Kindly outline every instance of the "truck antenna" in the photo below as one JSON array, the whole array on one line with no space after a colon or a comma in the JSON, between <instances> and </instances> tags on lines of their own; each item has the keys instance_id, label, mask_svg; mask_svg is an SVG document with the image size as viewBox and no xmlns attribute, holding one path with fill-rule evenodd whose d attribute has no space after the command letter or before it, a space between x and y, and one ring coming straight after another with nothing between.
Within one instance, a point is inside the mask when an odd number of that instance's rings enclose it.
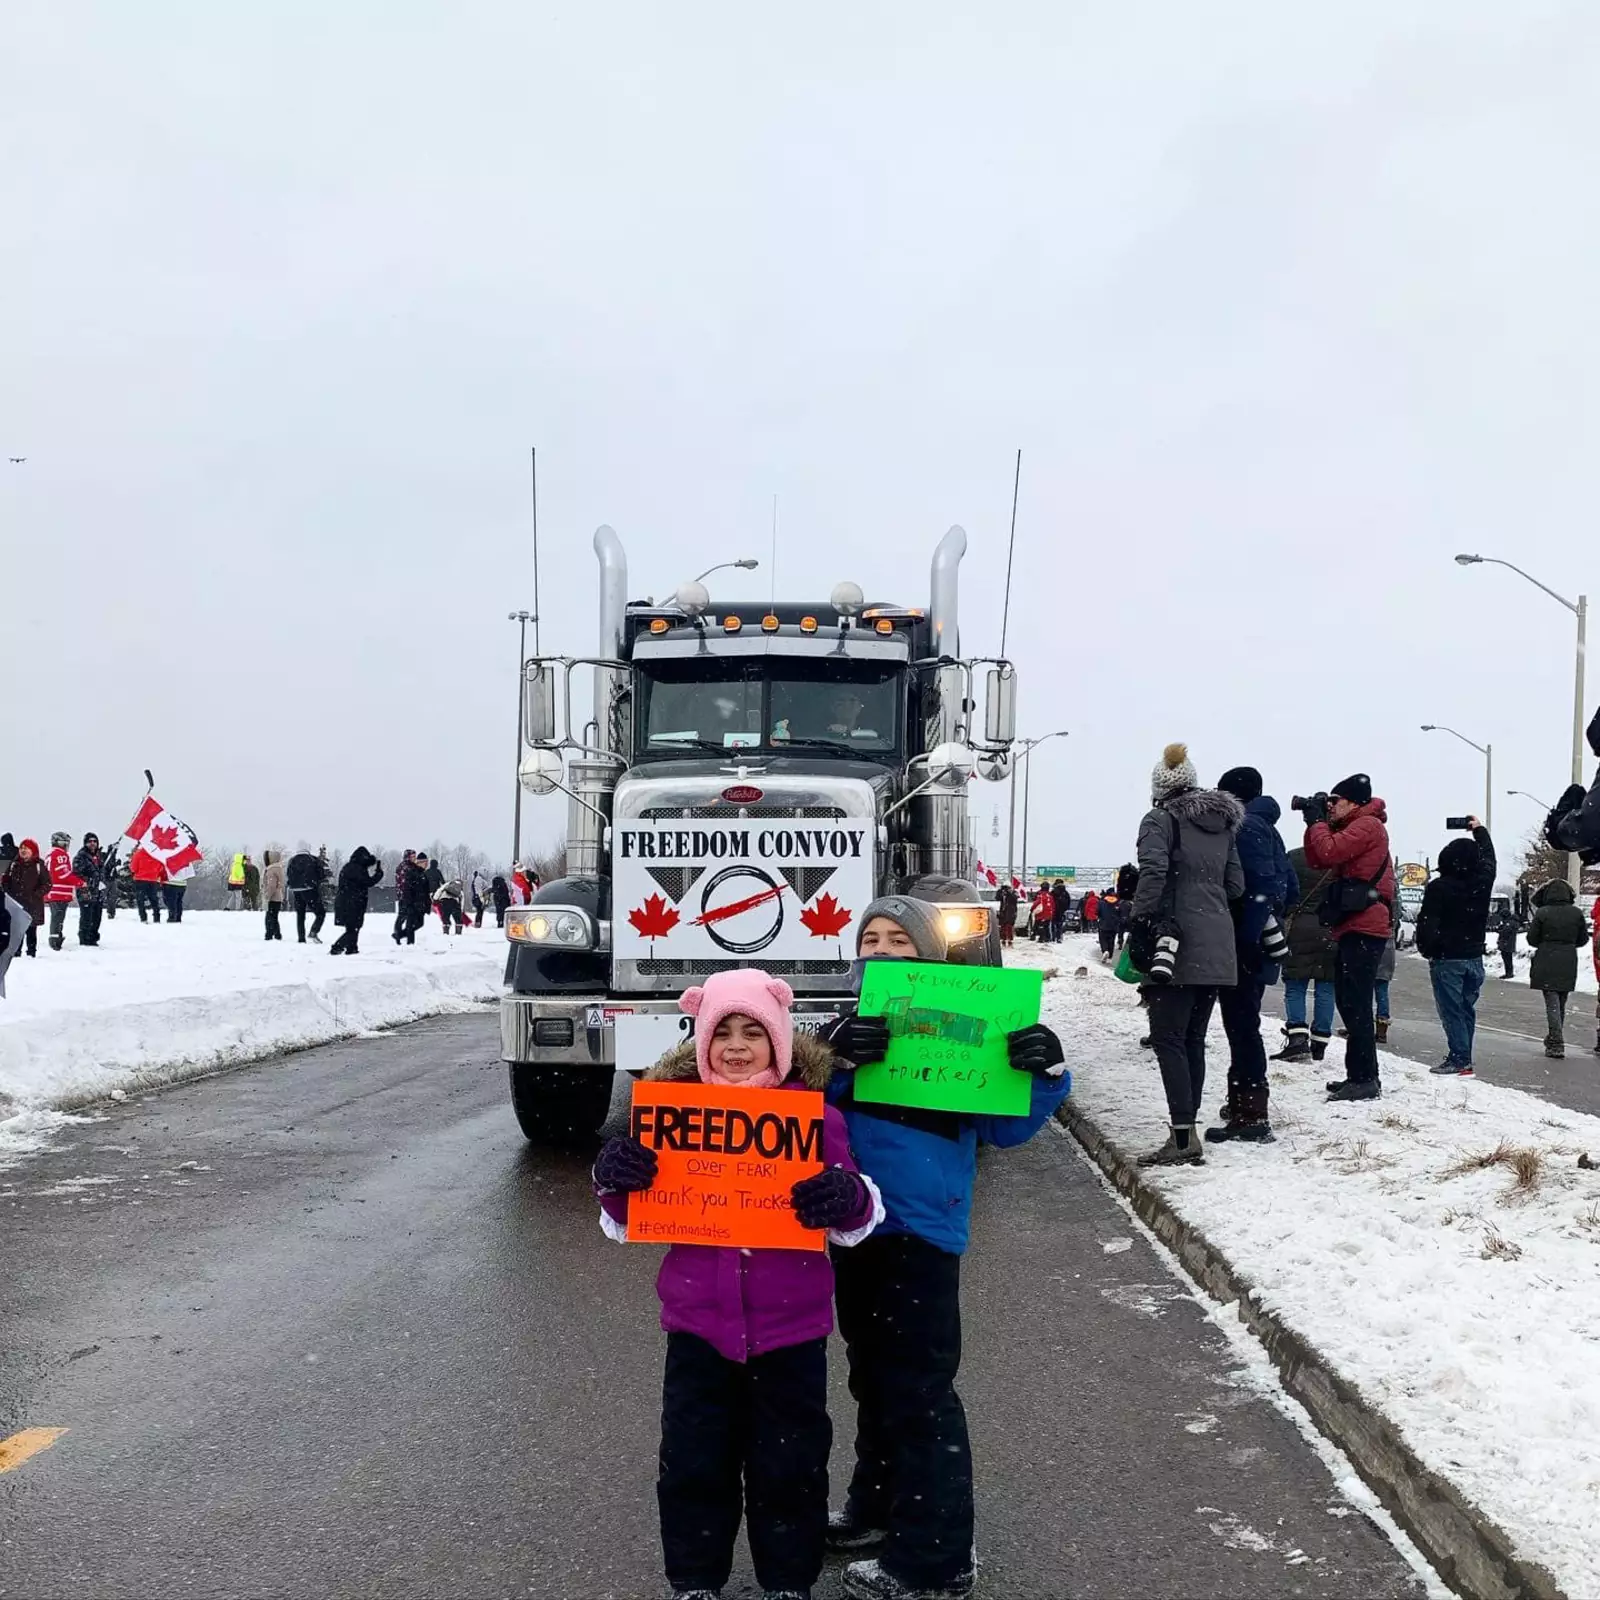
<instances>
[{"instance_id":1,"label":"truck antenna","mask_svg":"<svg viewBox=\"0 0 1600 1600\"><path fill-rule=\"evenodd\" d=\"M534 655L540 655L540 613L538 524L537 501L537 447L530 447L533 557L533 609Z\"/></svg>"},{"instance_id":2,"label":"truck antenna","mask_svg":"<svg viewBox=\"0 0 1600 1600\"><path fill-rule=\"evenodd\" d=\"M777 581L778 517L778 496L775 492L773 496L772 515L771 577L771 593L769 601L769 612L775 605Z\"/></svg>"},{"instance_id":3,"label":"truck antenna","mask_svg":"<svg viewBox=\"0 0 1600 1600\"><path fill-rule=\"evenodd\" d=\"M1013 500L1010 529L1000 652L1001 659L1005 659L1009 616L1018 501L1020 485L1020 468L1022 452L1019 446L1016 453Z\"/></svg>"}]
</instances>

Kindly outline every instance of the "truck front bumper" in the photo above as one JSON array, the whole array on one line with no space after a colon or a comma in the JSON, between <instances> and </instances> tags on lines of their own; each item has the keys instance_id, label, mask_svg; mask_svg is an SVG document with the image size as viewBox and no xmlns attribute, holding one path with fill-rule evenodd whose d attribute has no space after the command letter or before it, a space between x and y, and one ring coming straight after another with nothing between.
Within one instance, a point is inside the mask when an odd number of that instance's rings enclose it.
<instances>
[{"instance_id":1,"label":"truck front bumper","mask_svg":"<svg viewBox=\"0 0 1600 1600\"><path fill-rule=\"evenodd\" d=\"M676 996L612 998L604 995L544 997L505 992L500 1003L501 1058L510 1063L580 1066L612 1071L616 1063L614 1018L620 1014L677 1018L683 1016ZM834 1020L842 1011L853 1009L853 998L820 997L795 1001L796 1029L811 1030Z\"/></svg>"}]
</instances>

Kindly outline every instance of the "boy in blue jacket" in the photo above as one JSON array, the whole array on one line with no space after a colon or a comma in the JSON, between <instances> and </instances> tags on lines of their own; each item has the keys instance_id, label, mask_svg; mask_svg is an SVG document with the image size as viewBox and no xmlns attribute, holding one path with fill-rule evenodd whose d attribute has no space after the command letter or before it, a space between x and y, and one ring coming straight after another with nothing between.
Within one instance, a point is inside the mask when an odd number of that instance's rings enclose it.
<instances>
[{"instance_id":1,"label":"boy in blue jacket","mask_svg":"<svg viewBox=\"0 0 1600 1600\"><path fill-rule=\"evenodd\" d=\"M968 1238L978 1142L1014 1147L1033 1137L1071 1088L1060 1043L1051 1029L1037 1025L1008 1035L1011 1065L1034 1075L1030 1110L1023 1116L975 1115L857 1102L851 1071L835 1071L828 1093L844 1114L856 1160L880 1190L886 1218L861 1246L834 1254L837 1324L847 1347L850 1388L858 1407L855 1467L844 1510L830 1517L829 1544L836 1551L864 1552L882 1546L877 1558L854 1561L845 1571L844 1589L857 1600L945 1600L970 1594L975 1581L972 1461L965 1413L954 1386L961 1349L959 1269ZM947 947L936 908L924 901L896 894L871 902L858 923L858 955L866 959L947 960ZM884 1019L849 1016L826 1034L840 1069L882 1060L890 1040Z\"/></svg>"}]
</instances>

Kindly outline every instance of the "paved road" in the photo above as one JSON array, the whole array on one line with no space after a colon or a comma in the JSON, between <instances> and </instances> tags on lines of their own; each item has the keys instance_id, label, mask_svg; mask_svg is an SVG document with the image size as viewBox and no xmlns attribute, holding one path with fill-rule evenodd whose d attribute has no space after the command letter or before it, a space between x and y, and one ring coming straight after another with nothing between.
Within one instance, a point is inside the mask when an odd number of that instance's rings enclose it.
<instances>
[{"instance_id":1,"label":"paved road","mask_svg":"<svg viewBox=\"0 0 1600 1600\"><path fill-rule=\"evenodd\" d=\"M1542 995L1527 987L1527 958L1518 958L1518 976L1509 982L1495 975L1503 970L1498 956L1485 962L1489 976L1479 1002L1474 1061L1476 1076L1488 1082L1525 1090L1569 1109L1600 1115L1600 1058L1591 1049L1596 1040L1595 996L1579 993L1569 1002L1565 1060L1551 1062L1543 1053L1547 1025ZM1402 954L1397 962L1391 993L1392 1022L1388 1048L1410 1059L1437 1065L1446 1050L1431 991L1427 962Z\"/></svg>"},{"instance_id":2,"label":"paved road","mask_svg":"<svg viewBox=\"0 0 1600 1600\"><path fill-rule=\"evenodd\" d=\"M0 1480L0 1595L9 1600L348 1600L384 1597L642 1597L661 1593L652 1492L661 1347L652 1284L657 1252L607 1243L596 1226L582 1159L533 1155L507 1110L493 1018L472 1015L314 1051L159 1093L75 1131L74 1141L0 1174L0 1438L34 1426L71 1430ZM1030 1147L985 1161L975 1248L967 1262L967 1392L979 1466L983 1596L1396 1597L1421 1590L1391 1545L1341 1498L1315 1454L1267 1401L1241 1382L1222 1336L1155 1257L1065 1140L1048 1130ZM729 1595L753 1593L744 1562ZM818 1600L839 1594L830 1572Z\"/></svg>"}]
</instances>

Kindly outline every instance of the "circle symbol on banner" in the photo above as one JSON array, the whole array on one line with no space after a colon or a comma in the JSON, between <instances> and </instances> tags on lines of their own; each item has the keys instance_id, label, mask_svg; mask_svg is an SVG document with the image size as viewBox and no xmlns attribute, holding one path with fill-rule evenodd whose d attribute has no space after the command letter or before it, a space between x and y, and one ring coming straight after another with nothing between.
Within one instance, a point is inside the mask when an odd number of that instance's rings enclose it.
<instances>
[{"instance_id":1,"label":"circle symbol on banner","mask_svg":"<svg viewBox=\"0 0 1600 1600\"><path fill-rule=\"evenodd\" d=\"M702 893L700 923L714 943L732 955L750 955L765 949L775 941L784 924L783 894L787 886L758 867L743 864L729 867L711 877Z\"/></svg>"}]
</instances>

